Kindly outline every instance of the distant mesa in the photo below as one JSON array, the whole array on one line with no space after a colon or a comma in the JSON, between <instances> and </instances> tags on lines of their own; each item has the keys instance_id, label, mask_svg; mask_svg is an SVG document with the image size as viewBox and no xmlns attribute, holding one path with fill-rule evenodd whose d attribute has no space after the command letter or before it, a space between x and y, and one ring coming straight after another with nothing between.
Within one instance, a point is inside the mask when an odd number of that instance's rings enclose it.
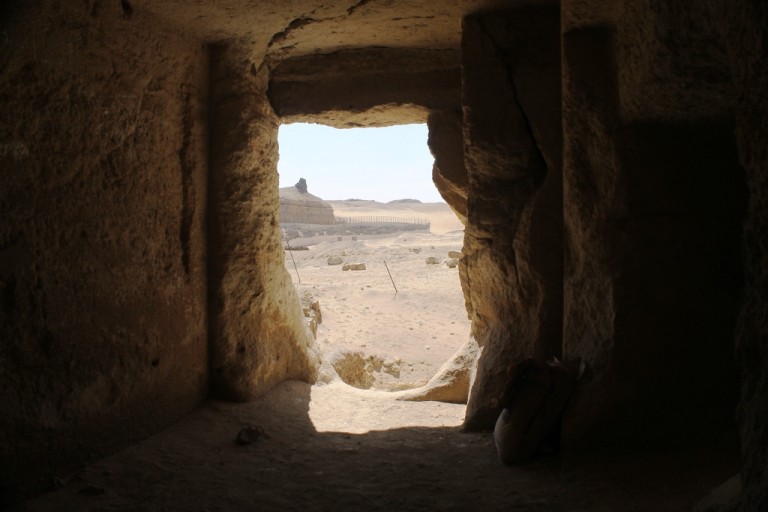
<instances>
[{"instance_id":1,"label":"distant mesa","mask_svg":"<svg viewBox=\"0 0 768 512\"><path fill-rule=\"evenodd\" d=\"M280 220L280 224L291 223L331 225L336 223L334 212L331 204L309 193L306 179L302 178L292 187L279 188Z\"/></svg>"},{"instance_id":2,"label":"distant mesa","mask_svg":"<svg viewBox=\"0 0 768 512\"><path fill-rule=\"evenodd\" d=\"M397 204L406 203L417 204L421 204L423 203L419 200L415 199L399 199L397 200L393 200L388 202L387 204Z\"/></svg>"}]
</instances>

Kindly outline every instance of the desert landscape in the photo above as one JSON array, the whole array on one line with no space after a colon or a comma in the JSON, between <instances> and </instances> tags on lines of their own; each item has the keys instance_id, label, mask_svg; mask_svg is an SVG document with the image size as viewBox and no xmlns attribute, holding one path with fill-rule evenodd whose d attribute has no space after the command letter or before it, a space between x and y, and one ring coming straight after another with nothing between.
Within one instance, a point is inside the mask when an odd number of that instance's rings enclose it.
<instances>
[{"instance_id":1,"label":"desert landscape","mask_svg":"<svg viewBox=\"0 0 768 512\"><path fill-rule=\"evenodd\" d=\"M435 373L468 339L470 327L459 281L456 255L462 248L463 226L445 203L424 203L408 200L385 203L361 200L329 201L337 217L417 218L429 221L430 231L410 231L374 235L353 227L341 234L289 240L292 250L286 251L286 268L291 275L302 303L308 311L315 302L319 303L322 319L316 330L316 342L324 361L332 363L344 382L360 389L395 391L416 388L425 384ZM323 373L321 384L331 382L336 378L333 371Z\"/></svg>"}]
</instances>

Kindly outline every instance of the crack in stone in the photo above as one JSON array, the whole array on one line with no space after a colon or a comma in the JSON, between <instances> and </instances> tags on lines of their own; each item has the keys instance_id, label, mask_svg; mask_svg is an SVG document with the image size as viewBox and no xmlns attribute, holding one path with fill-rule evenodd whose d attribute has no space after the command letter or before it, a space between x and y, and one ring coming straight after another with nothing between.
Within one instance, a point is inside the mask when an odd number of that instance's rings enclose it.
<instances>
[{"instance_id":1,"label":"crack in stone","mask_svg":"<svg viewBox=\"0 0 768 512\"><path fill-rule=\"evenodd\" d=\"M307 25L317 22L319 20L309 17L299 17L294 19L281 31L274 34L268 43L267 48L271 48L274 44L278 43L286 39L291 32Z\"/></svg>"},{"instance_id":2,"label":"crack in stone","mask_svg":"<svg viewBox=\"0 0 768 512\"><path fill-rule=\"evenodd\" d=\"M536 181L537 188L543 183L548 169L541 147L535 136L530 119L521 102L516 84L513 66L509 64L509 54L494 38L481 19L478 24L483 33L491 43L495 49L503 59L507 66L508 80L516 106L522 117L527 132L536 150L537 156L543 166L544 170L543 175L531 175Z\"/></svg>"},{"instance_id":3,"label":"crack in stone","mask_svg":"<svg viewBox=\"0 0 768 512\"><path fill-rule=\"evenodd\" d=\"M373 0L360 0L352 6L347 9L347 15L351 15L360 8L372 1Z\"/></svg>"}]
</instances>

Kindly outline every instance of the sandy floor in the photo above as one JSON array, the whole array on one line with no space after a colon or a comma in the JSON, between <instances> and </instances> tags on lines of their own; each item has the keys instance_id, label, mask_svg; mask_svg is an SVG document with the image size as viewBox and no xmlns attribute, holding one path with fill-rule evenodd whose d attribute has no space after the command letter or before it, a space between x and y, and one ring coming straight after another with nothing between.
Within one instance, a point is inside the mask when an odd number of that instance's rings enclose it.
<instances>
[{"instance_id":1,"label":"sandy floor","mask_svg":"<svg viewBox=\"0 0 768 512\"><path fill-rule=\"evenodd\" d=\"M260 400L249 404L233 404L210 401L177 425L65 479L60 490L27 502L25 511L197 511L204 512L275 511L523 511L554 512L689 511L692 503L723 480L722 462L705 453L672 453L583 461L575 471L552 457L523 467L505 467L497 461L491 434L463 433L456 427L442 425L460 422L462 406L425 402L396 402L388 392L356 390L345 385L314 387L298 382L285 382ZM247 446L235 443L239 430L248 425L261 427L265 434Z\"/></svg>"},{"instance_id":2,"label":"sandy floor","mask_svg":"<svg viewBox=\"0 0 768 512\"><path fill-rule=\"evenodd\" d=\"M294 254L302 281L299 285L291 263L287 263L302 295L310 294L321 301L324 319L317 341L327 355L339 350L360 351L392 362L400 358L400 376L374 370L374 390L355 389L337 380L320 386L286 381L255 403L233 404L210 401L175 426L63 480L61 489L25 503L28 511L375 511L526 511L555 512L684 511L708 491L726 479L734 461L721 461L707 452L648 454L562 463L558 458L544 459L523 467L508 467L498 463L491 434L460 432L465 406L432 402L400 402L387 389L423 382L469 335L456 269L424 263L427 256L447 257L447 251L460 249L462 234L446 232L327 243ZM340 266L327 266L328 256L344 253L349 262L366 262L367 271L343 272ZM264 434L249 444L236 444L238 433L245 426L257 427ZM399 290L396 297L382 260L386 259Z\"/></svg>"}]
</instances>

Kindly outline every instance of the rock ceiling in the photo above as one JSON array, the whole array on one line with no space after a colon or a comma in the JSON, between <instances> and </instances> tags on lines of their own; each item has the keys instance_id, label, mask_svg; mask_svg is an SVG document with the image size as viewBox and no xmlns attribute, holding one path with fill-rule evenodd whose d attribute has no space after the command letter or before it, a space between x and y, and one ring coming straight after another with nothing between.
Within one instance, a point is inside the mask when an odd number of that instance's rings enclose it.
<instances>
[{"instance_id":1,"label":"rock ceiling","mask_svg":"<svg viewBox=\"0 0 768 512\"><path fill-rule=\"evenodd\" d=\"M363 47L421 48L449 49L459 47L462 17L468 13L495 8L552 4L552 0L348 0L337 1L305 0L270 1L248 0L131 0L135 10L144 9L186 30L190 30L206 41L240 39L252 46L255 59L267 54L277 59Z\"/></svg>"}]
</instances>

